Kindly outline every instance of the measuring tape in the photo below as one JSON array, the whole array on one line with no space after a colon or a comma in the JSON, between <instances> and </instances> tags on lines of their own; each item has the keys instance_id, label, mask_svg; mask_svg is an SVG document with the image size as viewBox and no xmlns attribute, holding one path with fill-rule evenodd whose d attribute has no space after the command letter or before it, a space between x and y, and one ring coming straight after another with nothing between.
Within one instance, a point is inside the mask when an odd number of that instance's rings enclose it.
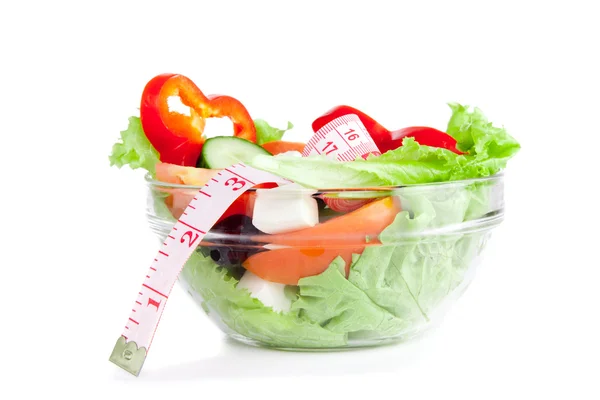
<instances>
[{"instance_id":1,"label":"measuring tape","mask_svg":"<svg viewBox=\"0 0 600 400\"><path fill-rule=\"evenodd\" d=\"M312 138L307 143L302 154L303 156L318 155L325 155L343 161L353 161L358 157L365 158L370 154L381 155L369 133L359 118L356 114L349 114L337 118L331 121L318 130Z\"/></svg>"},{"instance_id":2,"label":"measuring tape","mask_svg":"<svg viewBox=\"0 0 600 400\"><path fill-rule=\"evenodd\" d=\"M253 186L264 183L288 184L290 181L272 174L238 163L222 170L201 189L191 201L166 238L148 270L123 332L117 341L109 360L125 370L137 376L141 370L169 295L184 265L203 238L236 199ZM307 144L303 156L314 154L322 154L342 160L352 161L358 156L365 158L370 153L380 154L374 142L358 117L353 114L337 118L320 129Z\"/></svg>"},{"instance_id":3,"label":"measuring tape","mask_svg":"<svg viewBox=\"0 0 600 400\"><path fill-rule=\"evenodd\" d=\"M181 270L188 259L206 234L235 200L253 186L263 183L273 183L282 184L290 182L267 172L261 171L239 163L221 171L197 192L165 240L149 268L122 334L117 341L109 360L129 372L137 376L141 370L167 300Z\"/></svg>"}]
</instances>

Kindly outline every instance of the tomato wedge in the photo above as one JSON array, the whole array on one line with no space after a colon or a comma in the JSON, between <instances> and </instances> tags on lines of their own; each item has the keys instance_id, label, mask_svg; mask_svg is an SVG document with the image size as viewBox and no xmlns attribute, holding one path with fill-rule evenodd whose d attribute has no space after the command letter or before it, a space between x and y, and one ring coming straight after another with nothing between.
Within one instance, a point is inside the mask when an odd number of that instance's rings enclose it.
<instances>
[{"instance_id":1,"label":"tomato wedge","mask_svg":"<svg viewBox=\"0 0 600 400\"><path fill-rule=\"evenodd\" d=\"M280 141L273 141L269 142L263 144L262 147L266 150L273 155L278 155L276 154L284 153L290 151L297 151L302 153L306 144L298 142Z\"/></svg>"},{"instance_id":2,"label":"tomato wedge","mask_svg":"<svg viewBox=\"0 0 600 400\"><path fill-rule=\"evenodd\" d=\"M156 180L163 182L177 184L195 186L202 186L208 182L213 177L218 174L221 170L189 167L184 167L179 165L167 163L156 163Z\"/></svg>"},{"instance_id":3,"label":"tomato wedge","mask_svg":"<svg viewBox=\"0 0 600 400\"><path fill-rule=\"evenodd\" d=\"M299 280L303 277L318 275L327 269L327 268L336 257L341 256L346 263L346 278L348 275L353 252L359 254L363 252L363 247L349 248L345 247L343 248L287 248L272 250L255 254L248 258L243 264L245 268L261 278L268 281L290 285L297 285Z\"/></svg>"},{"instance_id":4,"label":"tomato wedge","mask_svg":"<svg viewBox=\"0 0 600 400\"><path fill-rule=\"evenodd\" d=\"M165 163L158 163L156 166L156 179L161 182L193 186L203 186L213 177L218 174L220 170L189 167ZM175 218L179 218L197 193L197 189L175 188L160 188L160 191L170 193L165 199L165 203ZM218 222L230 216L239 214L251 217L254 206L255 194L250 192L246 192L232 203L225 213L219 218ZM266 187L272 187L265 184Z\"/></svg>"},{"instance_id":5,"label":"tomato wedge","mask_svg":"<svg viewBox=\"0 0 600 400\"><path fill-rule=\"evenodd\" d=\"M271 235L256 235L253 240L261 242L287 246L302 247L321 247L326 248L332 246L343 247L361 245L374 242L381 231L391 224L401 209L399 200L395 197L387 197L371 202L354 211L309 228L287 233Z\"/></svg>"},{"instance_id":6,"label":"tomato wedge","mask_svg":"<svg viewBox=\"0 0 600 400\"><path fill-rule=\"evenodd\" d=\"M368 204L359 209L310 228L288 233L275 235L258 235L252 238L257 241L270 243L289 247L266 251L251 256L243 263L244 267L263 279L273 282L295 285L301 278L318 274L324 271L338 255L345 259L347 271L353 254L361 254L367 243L378 243L377 237L385 227L391 224L400 210L399 199L388 197Z\"/></svg>"}]
</instances>

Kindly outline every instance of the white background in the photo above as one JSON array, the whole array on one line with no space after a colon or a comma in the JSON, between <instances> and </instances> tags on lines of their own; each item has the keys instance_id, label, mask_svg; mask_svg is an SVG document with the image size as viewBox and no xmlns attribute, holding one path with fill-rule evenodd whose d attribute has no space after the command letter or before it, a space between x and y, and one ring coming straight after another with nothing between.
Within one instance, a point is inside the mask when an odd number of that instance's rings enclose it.
<instances>
[{"instance_id":1,"label":"white background","mask_svg":"<svg viewBox=\"0 0 600 400\"><path fill-rule=\"evenodd\" d=\"M554 395L564 398L598 398L600 292L598 215L600 82L598 13L591 2L476 1L418 2L365 1L273 2L257 1L135 2L3 1L0 6L0 143L2 232L0 398L18 398L30 395L117 399L135 395L147 398L377 398L540 398ZM506 188L507 218L489 242L484 267L440 328L416 342L370 350L322 354L285 353L245 347L226 340L177 285L172 295L141 376L137 379L113 366L107 359L127 317L130 303L158 246L144 219L145 190L140 171L109 168L107 156L129 116L136 113L142 88L151 77L162 72L179 72L193 79L205 93L224 93L240 99L253 115L283 126L288 119L296 125L292 138L308 139L311 120L336 104L345 103L362 109L390 128L425 124L443 129L450 114L447 101L479 106L496 124L503 125L522 143L522 150L508 166Z\"/></svg>"}]
</instances>

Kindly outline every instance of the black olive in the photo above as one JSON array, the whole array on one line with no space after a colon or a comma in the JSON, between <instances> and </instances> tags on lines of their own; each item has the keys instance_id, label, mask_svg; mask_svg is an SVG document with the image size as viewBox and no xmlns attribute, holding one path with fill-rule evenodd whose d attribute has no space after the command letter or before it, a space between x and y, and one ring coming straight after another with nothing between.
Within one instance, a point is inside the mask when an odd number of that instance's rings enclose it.
<instances>
[{"instance_id":1,"label":"black olive","mask_svg":"<svg viewBox=\"0 0 600 400\"><path fill-rule=\"evenodd\" d=\"M198 246L198 251L206 257L210 257L215 263L229 270L234 276L238 274L241 276L244 270L241 264L252 255L262 251L262 249L259 244L251 244L247 237L263 233L252 224L252 219L244 215L233 215L223 220L214 226L208 233L203 242Z\"/></svg>"}]
</instances>

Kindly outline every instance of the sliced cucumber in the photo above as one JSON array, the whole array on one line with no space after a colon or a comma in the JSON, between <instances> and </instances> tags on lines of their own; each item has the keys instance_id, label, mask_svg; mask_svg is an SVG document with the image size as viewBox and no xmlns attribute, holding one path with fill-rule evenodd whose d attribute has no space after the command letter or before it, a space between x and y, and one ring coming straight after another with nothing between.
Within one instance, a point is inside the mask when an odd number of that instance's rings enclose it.
<instances>
[{"instance_id":1,"label":"sliced cucumber","mask_svg":"<svg viewBox=\"0 0 600 400\"><path fill-rule=\"evenodd\" d=\"M236 163L249 161L255 156L261 154L271 155L269 152L260 146L245 139L232 136L218 136L206 140L203 146L201 155L197 163L197 167L213 169L221 169L226 168Z\"/></svg>"}]
</instances>

